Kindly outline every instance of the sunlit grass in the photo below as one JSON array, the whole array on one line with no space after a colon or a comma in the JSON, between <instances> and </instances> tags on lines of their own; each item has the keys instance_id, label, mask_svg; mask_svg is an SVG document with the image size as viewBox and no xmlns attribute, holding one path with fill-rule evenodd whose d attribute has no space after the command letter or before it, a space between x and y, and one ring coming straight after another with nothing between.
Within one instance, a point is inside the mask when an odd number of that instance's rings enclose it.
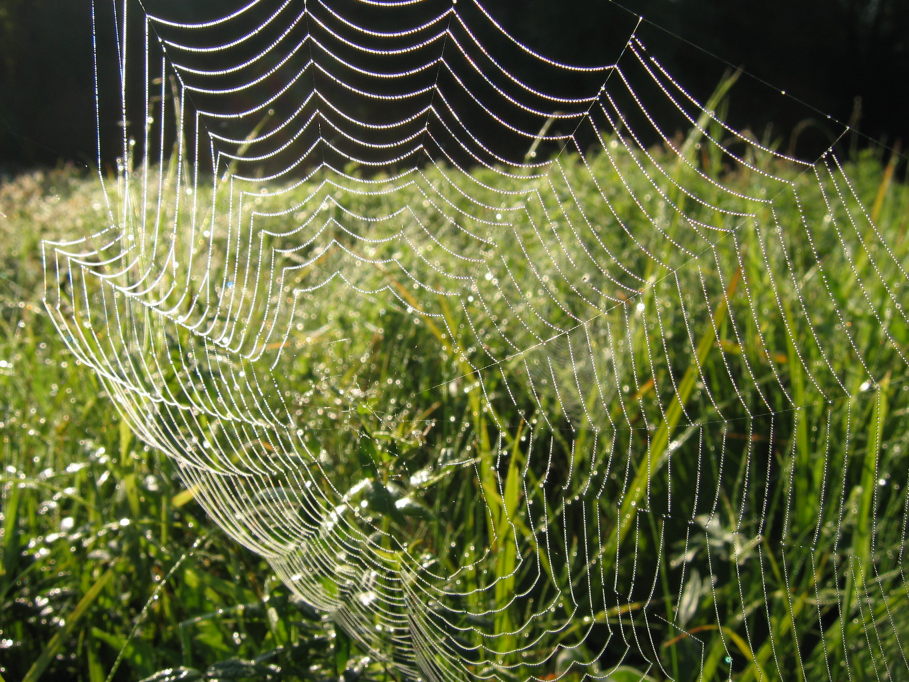
<instances>
[{"instance_id":1,"label":"sunlit grass","mask_svg":"<svg viewBox=\"0 0 909 682\"><path fill-rule=\"evenodd\" d=\"M639 296L649 323L628 321L620 306L602 318L603 325L628 326L628 356L655 379L627 387L624 398L652 428L647 455L629 463L630 493L618 511L608 495L600 508L608 528L604 557L614 556L630 526L612 525L654 489L654 497L669 484L664 464L670 451L678 522L646 514L637 530L638 570L654 565L661 532L667 551L651 610L683 624L699 642L660 621L649 621L660 656L676 680L704 664L704 679L776 677L826 679L828 663L838 680L847 664L857 679L873 678L881 659L902 666L900 643L891 633L909 633L903 565L907 431L902 427L909 404L903 365L876 321L883 316L896 343L905 351L909 333L889 311L884 288L867 292L882 308L871 312L856 287L873 269L862 249L846 259L832 234L814 234L832 274L832 295L854 321L853 336L874 367L895 367L874 389L861 383L859 368L845 366L846 355L822 358L806 324L790 276L818 287L819 276L798 229L781 243L747 226L729 252L741 254L737 275L710 289L709 312L692 321L693 339L687 339L684 309L660 308L660 329L654 320L663 289ZM95 178L67 169L12 178L0 187L0 293L0 419L3 507L0 582L0 670L6 678L97 680L146 678L166 669L183 668L152 679L232 678L326 679L363 665L355 646L325 617L294 601L267 564L217 531L177 480L170 461L135 440L89 371L73 362L44 311L39 240L89 231L104 223L102 197ZM351 455L338 479L354 483L364 468L349 435L359 432L395 451L396 461L384 460L383 448L361 454L370 462L372 477L388 485L403 461L416 469L470 450L481 462L510 452L501 490L493 477L479 481L494 518L476 514L478 490L444 474L428 476L418 509L382 520L409 539L409 551L431 553L446 571L467 559L471 545L511 547L509 533L525 533L518 502L526 423L516 420L498 444L489 435L501 394L486 411L481 393L438 324L416 323L406 310L371 306L350 319L327 306L312 313L313 329L335 329L304 340L285 380L308 387L290 402L308 416L314 446ZM891 181L884 160L869 152L849 168L857 189L901 263L908 263L909 190ZM799 410L772 393L764 410L756 387L741 381L755 419L749 428L731 390L712 403L703 386L730 384L728 357L736 369L745 358L760 387L781 376ZM686 492L718 479L721 455L735 480L715 503L716 513L686 522ZM803 367L817 368L831 363L854 398L820 402ZM667 369L647 351L661 343L662 330L672 330L679 356L689 342L696 350L688 365ZM816 326L835 350L846 344L829 302L809 301ZM498 575L513 575L497 584L495 599L505 598L524 577L511 551L499 551L491 565ZM698 271L683 264L670 243L656 241L657 256L678 264L685 291L699 291ZM728 177L706 157L701 166L743 192L758 194L764 179L756 174ZM597 622L639 627L639 601L623 612L597 613ZM816 218L826 211L822 205L799 206L783 197L783 225L798 226L800 208ZM341 429L332 408L338 396L360 402ZM698 439L686 418L702 421L707 433L701 472ZM689 575L678 613L671 612L681 570ZM587 187L578 161L564 163L576 187ZM709 583L703 548L725 572ZM786 317L753 318L752 311L772 310L778 297ZM391 679L380 664L369 662L363 678ZM772 170L806 186L810 179L783 165ZM766 487L759 479L771 470L776 482L791 476L794 484ZM508 633L512 615L505 611L490 626ZM364 214L383 211L378 198L357 208ZM726 307L735 308L743 328L731 329ZM639 661L628 660L628 679L640 679ZM458 329L456 312L439 305L451 328ZM622 396L614 396L612 418L620 419ZM744 457L755 458L754 471L743 468ZM673 399L660 405L657 388ZM629 421L628 439L642 422ZM515 647L503 636L501 651ZM737 522L743 505L753 510ZM718 442L735 444L721 454ZM457 549L440 551L456 538Z\"/></svg>"}]
</instances>

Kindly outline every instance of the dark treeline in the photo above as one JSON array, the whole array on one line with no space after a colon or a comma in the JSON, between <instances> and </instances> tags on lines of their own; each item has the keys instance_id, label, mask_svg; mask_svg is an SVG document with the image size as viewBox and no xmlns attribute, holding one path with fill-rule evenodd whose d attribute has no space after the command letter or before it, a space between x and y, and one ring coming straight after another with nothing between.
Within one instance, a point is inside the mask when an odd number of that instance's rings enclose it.
<instances>
[{"instance_id":1,"label":"dark treeline","mask_svg":"<svg viewBox=\"0 0 909 682\"><path fill-rule=\"evenodd\" d=\"M759 4L705 0L625 0L624 7L667 29L668 33L644 23L649 48L695 95L707 96L728 66L692 48L686 40L817 108L816 112L755 83L738 85L731 95L731 122L791 145L792 132L813 128L823 138L837 128L817 112L851 123L868 136L890 143L909 138L909 1L896 0L769 0ZM0 164L7 167L52 164L62 161L92 163L95 156L95 112L93 100L90 0L0 0ZM568 3L549 0L487 0L486 5L499 21L525 43L559 60L576 63L612 63L620 52L633 17L608 0L576 0ZM231 3L196 0L174 4L174 11L187 20L215 16ZM105 87L102 97L106 117L101 125L115 128L118 105L116 87ZM98 22L110 22L110 0L97 0ZM112 50L101 51L101 59L114 59Z\"/></svg>"}]
</instances>

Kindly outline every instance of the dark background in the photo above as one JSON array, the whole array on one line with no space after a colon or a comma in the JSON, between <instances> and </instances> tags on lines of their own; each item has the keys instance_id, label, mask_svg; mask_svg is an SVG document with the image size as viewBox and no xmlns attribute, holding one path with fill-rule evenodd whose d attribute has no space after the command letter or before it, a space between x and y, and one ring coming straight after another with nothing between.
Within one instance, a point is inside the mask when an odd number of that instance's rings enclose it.
<instances>
[{"instance_id":1,"label":"dark background","mask_svg":"<svg viewBox=\"0 0 909 682\"><path fill-rule=\"evenodd\" d=\"M645 24L656 45L650 46L672 73L696 93L709 93L717 81L717 70L701 68L701 57L692 60L692 44L788 93L814 108L792 106L792 100L773 91L737 86L731 97L735 125L773 133L783 139L804 122L824 118L820 112L853 125L871 140L891 145L909 138L909 0L766 0L760 3L731 0L624 0L622 7L653 22ZM90 165L94 158L95 140L89 0L0 0L0 166L8 168L55 164L65 160ZM608 0L487 0L486 6L506 28L539 51L571 63L611 63L621 47L612 30L619 8ZM208 0L182 0L180 14L212 15L209 8L223 6ZM98 0L99 22L109 5L109 0ZM107 104L116 114L117 102Z\"/></svg>"}]
</instances>

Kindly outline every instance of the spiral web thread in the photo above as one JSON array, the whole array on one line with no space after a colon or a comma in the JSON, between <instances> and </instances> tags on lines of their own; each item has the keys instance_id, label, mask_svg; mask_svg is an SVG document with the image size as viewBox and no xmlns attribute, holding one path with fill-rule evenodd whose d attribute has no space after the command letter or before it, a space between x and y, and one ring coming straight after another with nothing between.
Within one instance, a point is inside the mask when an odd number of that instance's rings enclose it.
<instances>
[{"instance_id":1,"label":"spiral web thread","mask_svg":"<svg viewBox=\"0 0 909 682\"><path fill-rule=\"evenodd\" d=\"M786 156L729 125L685 89L648 50L641 21L617 9L617 26L626 33L606 66L576 66L546 58L516 38L478 0L255 0L204 19L181 20L179 5L119 0L93 7L96 102L103 88L121 88L120 162L114 176L98 173L107 197L103 230L71 241L45 243L46 306L70 348L98 377L137 435L169 456L212 519L239 543L266 558L293 592L330 615L368 652L408 679L609 677L625 667L654 678L774 677L883 678L907 674L899 603L904 600L905 474L880 443L899 425L898 384L906 364L905 252L878 229L832 144L807 161ZM99 168L111 118L99 109ZM877 551L884 537L899 555Z\"/></svg>"}]
</instances>

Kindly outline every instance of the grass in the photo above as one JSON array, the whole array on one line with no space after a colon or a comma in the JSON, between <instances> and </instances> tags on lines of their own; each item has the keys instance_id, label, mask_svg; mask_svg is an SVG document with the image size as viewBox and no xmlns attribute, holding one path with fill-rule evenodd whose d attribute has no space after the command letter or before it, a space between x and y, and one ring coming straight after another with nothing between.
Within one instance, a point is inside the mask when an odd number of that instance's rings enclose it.
<instances>
[{"instance_id":1,"label":"grass","mask_svg":"<svg viewBox=\"0 0 909 682\"><path fill-rule=\"evenodd\" d=\"M410 289L399 275L378 269L362 276L396 289L377 305L330 306L335 290L318 291L279 378L310 449L330 453L335 486L352 491L367 471L369 511L378 526L404 541L383 548L385 565L397 565L403 552L430 557L438 574L475 561L478 569L461 573L464 607L479 613L529 585L537 566L515 548L536 542L539 525L522 498L553 505L539 484L581 491L563 466L543 467L527 438L533 424L538 445L551 437L556 460L603 481L603 492L583 504L601 516L605 542L598 558L611 589L611 575L658 575L658 585L624 585L613 606L595 612L589 646L605 642L608 632L648 632L668 674L680 680L701 669L701 679L842 679L900 678L909 625L904 567L908 391L904 362L909 333L889 294L904 298L906 284L893 262L909 265L909 192L885 157L865 151L847 170L891 250L891 263L872 228L851 229L843 211L860 205L847 197L827 207L810 174L774 160L756 159L754 164L799 186L802 205L782 186L770 187L777 205L715 243L694 262L664 238L645 243L656 259L646 259L620 234L603 234L606 245L650 283L641 293L536 353L516 355L501 363L515 379L519 415L495 371L477 373L455 349L477 344L457 307ZM170 460L139 442L106 395L111 388L73 360L42 306L41 238L90 232L104 221L96 179L66 168L7 178L0 190L3 266L0 270L0 449L3 514L0 580L0 672L7 680L207 679L394 679L394 675L326 617L291 595L269 565L212 525ZM633 171L631 158L614 147L590 162L621 215L636 216L617 179L626 175L657 216L667 205ZM527 349L537 342L514 322L532 315L499 298L483 319L490 357L513 356L494 328L500 323ZM587 548L575 532L567 546L543 555L540 570L554 582L584 586L576 555ZM745 195L762 196L769 184L758 172L730 171L705 151L696 166ZM517 603L482 625L496 634L489 647L506 653L522 643L514 629L534 604ZM613 350L614 390L597 397L592 368L575 355L583 346ZM565 157L562 168L589 206L600 202L580 160ZM664 672L630 653L613 679L660 679ZM580 528L580 506L564 499L551 508L555 529ZM704 222L728 220L692 202L666 179L665 195ZM680 164L673 179L721 204L720 191ZM538 241L537 251L513 262L515 283L534 282L528 263L544 263L551 248ZM414 187L406 198L432 230L455 239ZM392 204L385 198L345 197L344 206L364 215L381 215ZM570 317L529 286L525 300L566 327ZM589 382L572 403L552 387L571 385L576 371ZM617 425L613 443L601 441L584 416ZM477 478L449 473L466 452L478 462ZM491 595L472 591L486 569L500 579ZM689 234L670 210L662 216L674 236ZM542 618L563 625L568 611L562 603ZM605 663L624 654L623 642L606 646ZM437 313L432 319L413 315L400 301ZM870 384L850 342L879 381ZM575 295L572 315L591 317ZM343 588L322 576L326 596ZM588 624L569 622L565 641ZM535 594L541 604L553 595L544 584ZM666 150L654 150L663 163L674 163ZM560 205L580 223L565 195ZM390 505L406 493L414 505ZM491 173L477 173L486 182L503 182ZM468 631L466 646L485 641ZM584 260L580 249L561 264ZM402 484L419 471L421 483ZM823 216L835 215L840 233Z\"/></svg>"},{"instance_id":2,"label":"grass","mask_svg":"<svg viewBox=\"0 0 909 682\"><path fill-rule=\"evenodd\" d=\"M70 169L30 174L6 181L2 189L4 249L2 330L2 453L3 526L0 598L3 607L0 663L5 679L92 680L144 678L166 668L183 669L185 676L158 679L194 679L193 669L211 676L246 672L248 677L262 680L279 668L290 678L306 679L335 672L335 663L329 644L334 632L321 616L294 602L265 563L211 528L202 513L182 489L168 460L135 440L87 369L76 365L41 306L42 282L38 240L57 231L63 232L91 215L99 196L91 180Z\"/></svg>"}]
</instances>

